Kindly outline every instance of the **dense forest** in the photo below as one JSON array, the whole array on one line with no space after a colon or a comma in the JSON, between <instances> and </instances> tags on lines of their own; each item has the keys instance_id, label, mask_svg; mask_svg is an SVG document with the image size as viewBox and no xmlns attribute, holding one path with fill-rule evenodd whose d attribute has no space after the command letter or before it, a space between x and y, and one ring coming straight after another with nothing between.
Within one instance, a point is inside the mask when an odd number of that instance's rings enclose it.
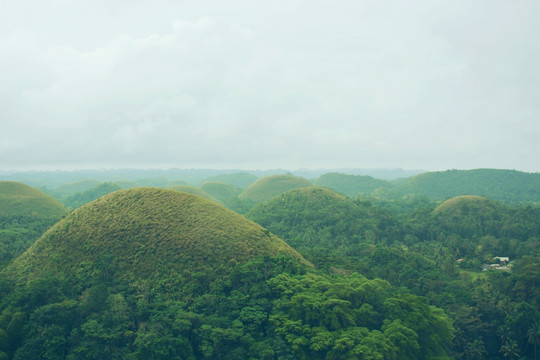
<instances>
[{"instance_id":1,"label":"dense forest","mask_svg":"<svg viewBox=\"0 0 540 360\"><path fill-rule=\"evenodd\" d=\"M208 172L207 177L166 177L167 173L138 178L68 181L39 189L11 181L0 182L0 325L0 359L468 359L539 359L540 351L540 176L513 171L481 169L420 174L407 179L383 180L364 175L330 173L308 179L293 175Z\"/></svg>"}]
</instances>

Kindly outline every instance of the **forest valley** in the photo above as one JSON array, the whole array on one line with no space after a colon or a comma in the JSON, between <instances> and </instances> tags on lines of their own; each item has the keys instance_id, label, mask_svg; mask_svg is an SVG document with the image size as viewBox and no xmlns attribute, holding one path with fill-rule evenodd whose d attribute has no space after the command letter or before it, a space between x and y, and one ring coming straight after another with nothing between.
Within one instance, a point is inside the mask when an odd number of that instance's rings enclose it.
<instances>
[{"instance_id":1,"label":"forest valley","mask_svg":"<svg viewBox=\"0 0 540 360\"><path fill-rule=\"evenodd\" d=\"M388 190L350 197L320 186L304 186L285 191L262 202L238 197L242 189L225 194L211 193L218 203L190 195L177 201L189 201L189 216L202 216L175 220L178 213L160 205L162 200L147 201L154 210L135 210L148 194L133 188L129 194L108 183L110 194L73 211L39 217L33 212L0 215L0 359L390 359L454 359L481 360L540 359L540 207L534 203L504 201L469 195L442 199L415 194L383 196ZM241 216L233 219L272 244L281 239L293 249L269 253L243 242L221 243L222 260L216 261L195 241L182 268L164 254L151 266L147 264L158 251L144 242L155 237L165 244L160 231L169 231L182 221L190 239L197 238L199 223L212 231L208 237L222 241L223 225L212 229L219 216ZM132 246L85 258L63 254L92 254L97 251L89 245L67 249L43 245L48 259L23 252L35 242L62 241L93 220L97 225L87 235L105 244L137 234ZM73 209L91 200L81 195L69 197ZM48 265L38 271L29 259L39 259ZM171 189L151 196L176 198ZM107 211L122 212L112 225ZM151 270L148 275L138 272L147 265ZM178 250L172 248L163 253L172 255ZM242 235L231 235L240 242Z\"/></svg>"}]
</instances>

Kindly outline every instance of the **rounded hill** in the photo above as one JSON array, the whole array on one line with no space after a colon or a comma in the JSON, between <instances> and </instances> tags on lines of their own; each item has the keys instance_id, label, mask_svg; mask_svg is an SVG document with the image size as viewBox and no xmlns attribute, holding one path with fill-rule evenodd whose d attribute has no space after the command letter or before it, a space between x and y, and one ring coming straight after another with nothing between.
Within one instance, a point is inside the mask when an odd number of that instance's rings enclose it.
<instances>
[{"instance_id":1,"label":"rounded hill","mask_svg":"<svg viewBox=\"0 0 540 360\"><path fill-rule=\"evenodd\" d=\"M338 173L328 173L320 176L316 181L316 185L326 187L344 194L350 197L353 197L361 195L369 194L380 188L390 188L390 183L384 180L374 178L370 176L354 175L350 175Z\"/></svg>"},{"instance_id":2,"label":"rounded hill","mask_svg":"<svg viewBox=\"0 0 540 360\"><path fill-rule=\"evenodd\" d=\"M254 204L254 202L247 200L240 199L238 196L242 191L241 189L230 184L221 182L206 182L199 188L212 196L218 200L222 204L226 207L232 210L241 214L245 214Z\"/></svg>"},{"instance_id":3,"label":"rounded hill","mask_svg":"<svg viewBox=\"0 0 540 360\"><path fill-rule=\"evenodd\" d=\"M211 195L217 199L223 202L223 199L227 199L236 198L240 194L241 190L233 185L221 182L206 182L201 186L201 190Z\"/></svg>"},{"instance_id":4,"label":"rounded hill","mask_svg":"<svg viewBox=\"0 0 540 360\"><path fill-rule=\"evenodd\" d=\"M64 216L68 211L61 203L48 195L37 189L19 182L7 181L0 181L0 217L17 217L22 216L50 218Z\"/></svg>"},{"instance_id":5,"label":"rounded hill","mask_svg":"<svg viewBox=\"0 0 540 360\"><path fill-rule=\"evenodd\" d=\"M256 202L265 201L292 189L310 187L314 185L304 178L290 175L271 175L259 179L249 186L239 195L239 198Z\"/></svg>"},{"instance_id":6,"label":"rounded hill","mask_svg":"<svg viewBox=\"0 0 540 360\"><path fill-rule=\"evenodd\" d=\"M427 172L399 182L395 184L394 192L401 195L414 194L420 194L425 195L433 199L440 200L465 194L484 196L488 198L509 203L540 203L540 173L528 173L512 170L488 169L475 169L473 170L451 170L436 172Z\"/></svg>"},{"instance_id":7,"label":"rounded hill","mask_svg":"<svg viewBox=\"0 0 540 360\"><path fill-rule=\"evenodd\" d=\"M71 213L37 240L34 245L18 258L7 269L7 273L23 281L35 278L48 273L73 283L81 281L79 276L81 264L85 264L85 274L105 268L110 277L128 280L142 280L151 278L158 271L166 271L188 280L193 274L199 272L223 274L238 264L242 264L257 256L275 256L281 253L305 262L300 255L283 241L260 226L233 212L214 203L193 195L177 191L155 188L138 188L117 191L85 205Z\"/></svg>"},{"instance_id":8,"label":"rounded hill","mask_svg":"<svg viewBox=\"0 0 540 360\"><path fill-rule=\"evenodd\" d=\"M294 189L257 205L247 213L247 217L267 228L296 249L313 260L313 249L321 249L325 252L344 246L372 241L372 237L378 232L377 226L378 220L369 204L354 201L331 190L319 187L307 187L309 188Z\"/></svg>"},{"instance_id":9,"label":"rounded hill","mask_svg":"<svg viewBox=\"0 0 540 360\"><path fill-rule=\"evenodd\" d=\"M447 200L442 203L436 208L434 209L434 213L445 213L461 212L472 207L476 207L485 205L489 205L493 202L482 196L472 195L460 195Z\"/></svg>"},{"instance_id":10,"label":"rounded hill","mask_svg":"<svg viewBox=\"0 0 540 360\"><path fill-rule=\"evenodd\" d=\"M58 186L52 189L54 193L58 194L61 196L65 196L73 194L80 192L87 191L101 184L101 181L93 179L86 179L88 180L83 180L72 182Z\"/></svg>"},{"instance_id":11,"label":"rounded hill","mask_svg":"<svg viewBox=\"0 0 540 360\"><path fill-rule=\"evenodd\" d=\"M194 186L188 185L173 185L175 186L170 186L169 189L194 195L198 196L205 199L212 201L221 205L222 205L222 203L214 197L201 189Z\"/></svg>"},{"instance_id":12,"label":"rounded hill","mask_svg":"<svg viewBox=\"0 0 540 360\"><path fill-rule=\"evenodd\" d=\"M520 228L513 225L522 221L517 219L514 211L499 202L479 196L469 195L462 195L447 200L432 211L439 226L444 231L460 235L463 239L468 239L471 244L476 244L479 238L486 235L491 235L496 237L507 236L512 233L519 237L515 230Z\"/></svg>"}]
</instances>

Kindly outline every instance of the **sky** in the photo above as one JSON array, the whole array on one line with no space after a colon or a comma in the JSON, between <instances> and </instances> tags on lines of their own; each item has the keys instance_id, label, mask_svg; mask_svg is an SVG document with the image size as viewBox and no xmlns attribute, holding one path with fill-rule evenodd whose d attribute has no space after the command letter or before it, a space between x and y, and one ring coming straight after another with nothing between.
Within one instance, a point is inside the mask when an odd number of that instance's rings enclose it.
<instances>
[{"instance_id":1,"label":"sky","mask_svg":"<svg viewBox=\"0 0 540 360\"><path fill-rule=\"evenodd\" d=\"M420 0L405 1L353 0L197 1L169 0L0 0L0 170L122 168L214 168L218 169L395 168L429 170L495 168L540 172L540 1L534 0Z\"/></svg>"}]
</instances>

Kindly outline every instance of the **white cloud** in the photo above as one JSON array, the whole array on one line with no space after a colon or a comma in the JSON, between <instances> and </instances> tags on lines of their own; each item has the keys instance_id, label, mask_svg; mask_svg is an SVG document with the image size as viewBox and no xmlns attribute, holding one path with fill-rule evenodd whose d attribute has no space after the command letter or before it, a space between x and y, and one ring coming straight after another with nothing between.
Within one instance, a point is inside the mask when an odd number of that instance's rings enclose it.
<instances>
[{"instance_id":1,"label":"white cloud","mask_svg":"<svg viewBox=\"0 0 540 360\"><path fill-rule=\"evenodd\" d=\"M25 12L26 1L10 3L7 10L14 16L26 14L18 23L5 14L0 14L0 115L3 159L0 168L44 162L129 163L173 163L179 166L202 166L219 163L233 167L261 162L260 167L311 167L335 162L335 166L380 166L423 167L471 167L482 167L483 153L501 154L501 149L515 149L518 157L501 156L500 167L535 169L533 154L540 151L537 145L540 77L536 69L540 54L535 35L540 29L533 16L540 6L530 0L521 2L415 1L411 2L341 1L333 3L309 1L257 3L207 1L194 4L158 1L78 3L66 1L35 4L37 15ZM508 146L497 145L506 140Z\"/></svg>"}]
</instances>

